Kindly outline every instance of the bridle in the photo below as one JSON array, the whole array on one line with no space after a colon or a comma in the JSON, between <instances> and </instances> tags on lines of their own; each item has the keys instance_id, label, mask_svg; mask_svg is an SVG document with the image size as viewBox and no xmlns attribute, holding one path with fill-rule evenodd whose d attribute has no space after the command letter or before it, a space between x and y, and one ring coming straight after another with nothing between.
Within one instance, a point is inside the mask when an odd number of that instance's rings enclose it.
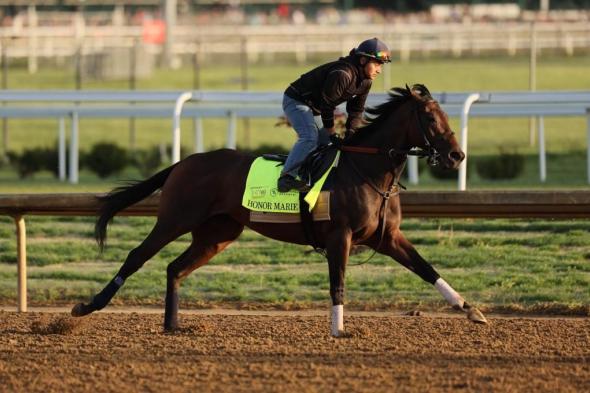
<instances>
[{"instance_id":1,"label":"bridle","mask_svg":"<svg viewBox=\"0 0 590 393\"><path fill-rule=\"evenodd\" d=\"M427 158L427 163L431 166L436 166L440 164L440 154L430 141L427 135L427 127L424 126L423 120L419 114L419 113L417 104L414 110L419 130L424 141L424 147L415 147L407 149L391 148L387 149L379 148L355 146L351 146L343 144L338 148L342 151L347 152L369 154L385 156L390 160L394 160L400 157L406 158L408 156L415 156L419 158ZM440 139L444 138L442 134L438 134L433 138ZM451 132L451 136L455 133Z\"/></svg>"},{"instance_id":2,"label":"bridle","mask_svg":"<svg viewBox=\"0 0 590 393\"><path fill-rule=\"evenodd\" d=\"M425 149L420 149L420 153L423 155L417 155L420 157L427 157L427 163L431 166L436 166L440 164L440 154L432 144L428 138L427 133L427 129L424 125L423 120L419 113L418 109L418 105L416 105L415 110L418 125L425 143ZM434 138L442 138L442 134L436 134Z\"/></svg>"}]
</instances>

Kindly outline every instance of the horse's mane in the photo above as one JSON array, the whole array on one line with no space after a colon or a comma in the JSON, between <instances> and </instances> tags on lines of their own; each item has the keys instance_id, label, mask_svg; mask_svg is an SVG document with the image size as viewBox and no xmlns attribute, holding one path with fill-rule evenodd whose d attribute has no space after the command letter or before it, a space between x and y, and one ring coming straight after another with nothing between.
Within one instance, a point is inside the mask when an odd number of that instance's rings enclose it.
<instances>
[{"instance_id":1,"label":"horse's mane","mask_svg":"<svg viewBox=\"0 0 590 393\"><path fill-rule=\"evenodd\" d=\"M433 100L431 94L425 85L421 84L414 84L411 88L406 85L405 88L399 87L394 87L388 92L389 98L387 101L375 107L366 107L364 120L365 124L363 127L359 128L355 134L348 139L351 141L369 133L372 133L375 129L379 128L389 115L395 111L410 99L417 98L423 101Z\"/></svg>"}]
</instances>

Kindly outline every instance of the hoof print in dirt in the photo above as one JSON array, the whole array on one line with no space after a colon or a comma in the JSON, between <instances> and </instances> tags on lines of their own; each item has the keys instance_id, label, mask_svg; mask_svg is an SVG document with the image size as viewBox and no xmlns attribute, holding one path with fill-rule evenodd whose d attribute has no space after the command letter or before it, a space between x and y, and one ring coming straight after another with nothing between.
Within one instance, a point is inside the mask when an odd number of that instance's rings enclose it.
<instances>
[{"instance_id":1,"label":"hoof print in dirt","mask_svg":"<svg viewBox=\"0 0 590 393\"><path fill-rule=\"evenodd\" d=\"M68 316L61 316L52 320L46 317L44 317L32 323L31 328L31 332L34 334L47 335L52 334L65 335L69 335L74 333L83 327L83 323L79 320L74 319Z\"/></svg>"}]
</instances>

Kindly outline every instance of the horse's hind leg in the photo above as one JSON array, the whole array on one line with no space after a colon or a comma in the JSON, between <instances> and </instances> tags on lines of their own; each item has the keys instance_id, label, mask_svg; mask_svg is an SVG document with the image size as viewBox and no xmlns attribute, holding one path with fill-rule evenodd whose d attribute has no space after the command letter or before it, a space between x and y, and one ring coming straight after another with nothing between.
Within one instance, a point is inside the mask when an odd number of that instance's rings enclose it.
<instances>
[{"instance_id":1,"label":"horse's hind leg","mask_svg":"<svg viewBox=\"0 0 590 393\"><path fill-rule=\"evenodd\" d=\"M465 312L471 321L479 323L486 323L487 321L481 312L476 308L471 306L443 279L440 276L430 264L420 256L413 246L403 235L399 229L390 234L378 251L381 253L388 255L432 285L437 289L449 304L454 308Z\"/></svg>"},{"instance_id":2,"label":"horse's hind leg","mask_svg":"<svg viewBox=\"0 0 590 393\"><path fill-rule=\"evenodd\" d=\"M177 225L165 224L159 219L150 233L138 247L130 251L125 261L116 275L105 287L102 291L95 295L89 304L79 303L72 308L71 315L78 317L83 316L104 308L124 283L126 279L142 267L145 262L151 258L166 245L177 238L190 230L182 228Z\"/></svg>"},{"instance_id":3,"label":"horse's hind leg","mask_svg":"<svg viewBox=\"0 0 590 393\"><path fill-rule=\"evenodd\" d=\"M229 216L216 216L209 219L195 230L192 232L193 236L193 241L187 250L174 261L168 265L167 272L167 286L165 310L164 327L165 331L172 331L178 327L178 290L181 283L192 271L204 265L213 257L224 249L240 235L244 227Z\"/></svg>"}]
</instances>

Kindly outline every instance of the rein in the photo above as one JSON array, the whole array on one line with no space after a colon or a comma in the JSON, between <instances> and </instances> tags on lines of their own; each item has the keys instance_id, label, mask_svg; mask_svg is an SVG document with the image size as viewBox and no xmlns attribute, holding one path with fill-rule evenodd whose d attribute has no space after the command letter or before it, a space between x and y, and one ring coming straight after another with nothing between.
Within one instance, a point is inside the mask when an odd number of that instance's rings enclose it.
<instances>
[{"instance_id":1,"label":"rein","mask_svg":"<svg viewBox=\"0 0 590 393\"><path fill-rule=\"evenodd\" d=\"M338 147L342 151L346 151L356 153L380 155L383 155L393 160L397 156L416 156L419 158L427 158L429 164L434 166L439 164L440 155L436 149L432 145L427 136L422 119L419 115L417 107L415 111L416 116L416 120L425 143L425 148L396 149L394 148L386 149L370 147L353 146L342 144Z\"/></svg>"},{"instance_id":2,"label":"rein","mask_svg":"<svg viewBox=\"0 0 590 393\"><path fill-rule=\"evenodd\" d=\"M419 148L405 149L384 149L371 147L367 147L344 145L342 145L338 148L342 151L357 153L377 155L383 155L391 159L392 159L396 156L400 156L404 155L409 156L416 156L420 158L427 157L429 158L434 156L436 153L431 149L427 150Z\"/></svg>"}]
</instances>

